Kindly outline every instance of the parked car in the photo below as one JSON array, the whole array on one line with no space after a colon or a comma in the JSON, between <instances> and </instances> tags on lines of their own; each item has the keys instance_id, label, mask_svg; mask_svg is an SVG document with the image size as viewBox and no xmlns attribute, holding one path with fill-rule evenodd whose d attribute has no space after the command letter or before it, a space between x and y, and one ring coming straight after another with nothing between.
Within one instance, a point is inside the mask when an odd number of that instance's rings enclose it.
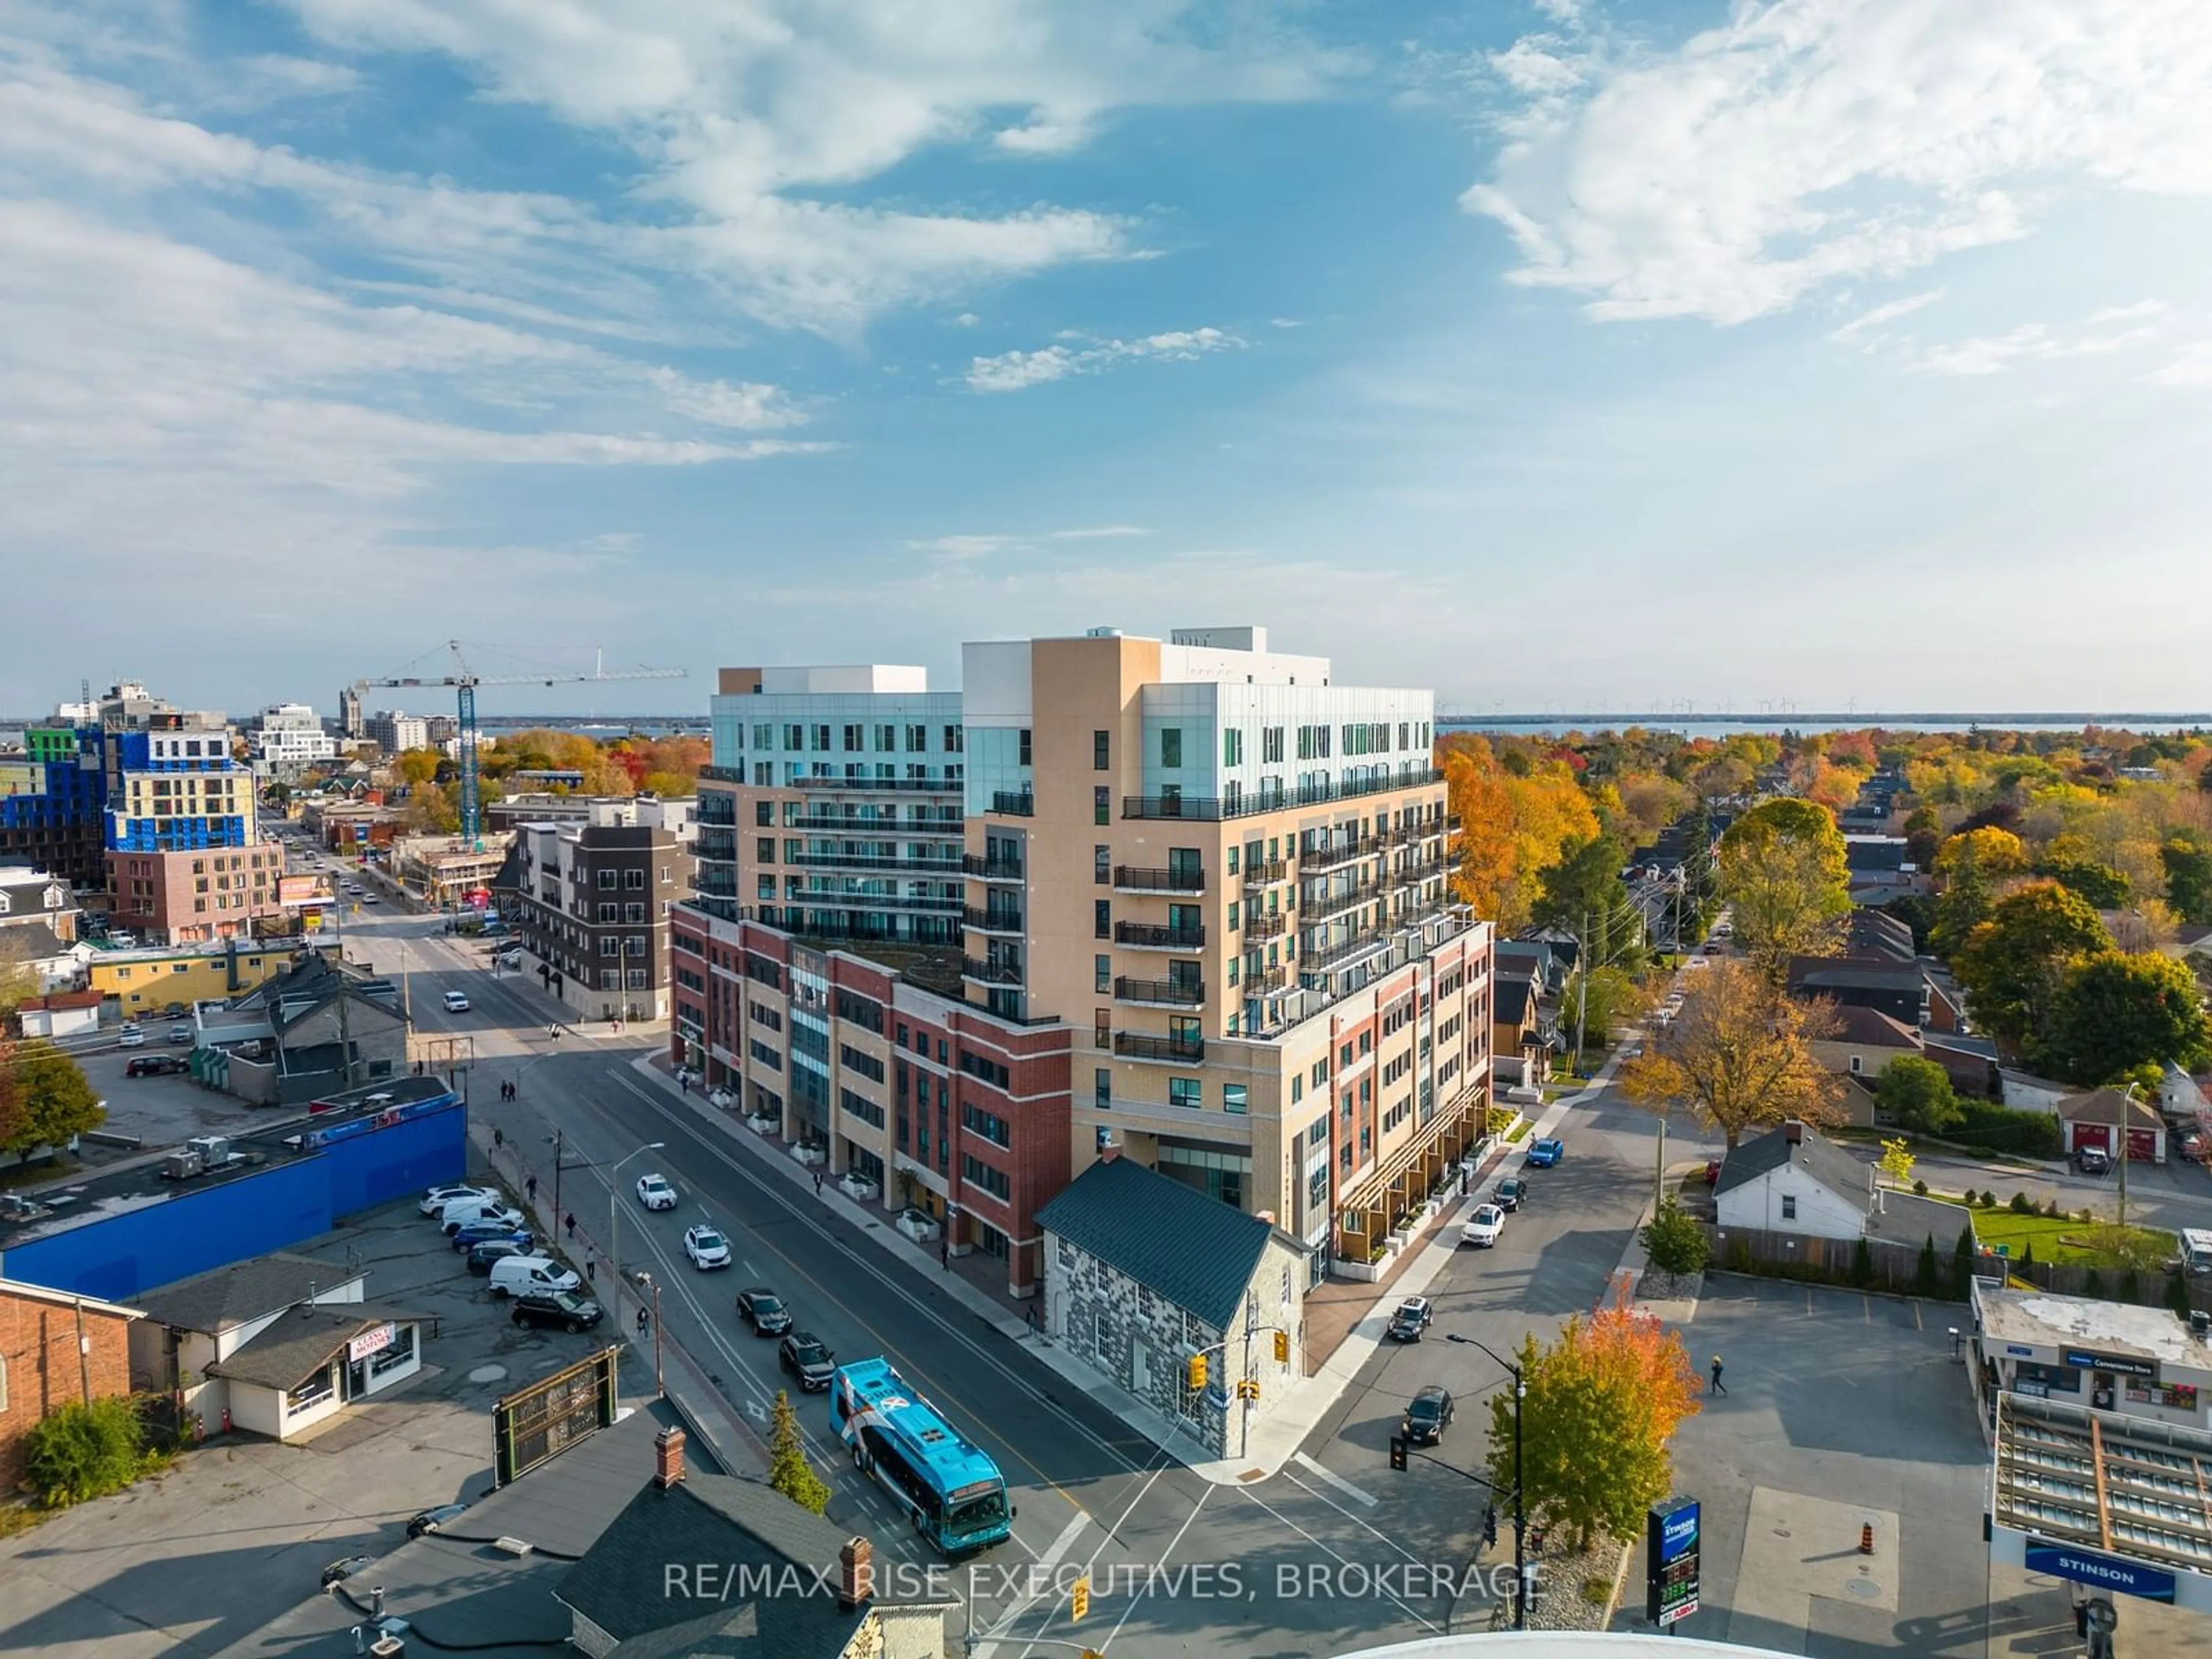
<instances>
[{"instance_id":1,"label":"parked car","mask_svg":"<svg viewBox=\"0 0 2212 1659\"><path fill-rule=\"evenodd\" d=\"M736 1299L737 1310L742 1318L753 1328L757 1336L764 1337L776 1336L791 1331L794 1323L790 1312L776 1294L766 1287L755 1286L740 1291Z\"/></svg>"},{"instance_id":2,"label":"parked car","mask_svg":"<svg viewBox=\"0 0 2212 1659\"><path fill-rule=\"evenodd\" d=\"M1723 1159L1715 1158L1708 1160L1705 1170L1705 1183L1710 1187L1717 1187L1723 1168Z\"/></svg>"},{"instance_id":3,"label":"parked car","mask_svg":"<svg viewBox=\"0 0 2212 1659\"><path fill-rule=\"evenodd\" d=\"M519 1210L498 1201L463 1200L449 1205L441 1214L441 1227L450 1240L465 1228L482 1224L493 1230L479 1237L490 1237L520 1229L526 1218Z\"/></svg>"},{"instance_id":4,"label":"parked car","mask_svg":"<svg viewBox=\"0 0 2212 1659\"><path fill-rule=\"evenodd\" d=\"M462 1503L454 1503L438 1506L419 1512L406 1523L406 1535L410 1540L440 1530L443 1526L465 1513L469 1506Z\"/></svg>"},{"instance_id":5,"label":"parked car","mask_svg":"<svg viewBox=\"0 0 2212 1659\"><path fill-rule=\"evenodd\" d=\"M1519 1211L1528 1200L1530 1188L1528 1182L1516 1176L1502 1181L1495 1191L1494 1200L1498 1207L1505 1212L1511 1212Z\"/></svg>"},{"instance_id":6,"label":"parked car","mask_svg":"<svg viewBox=\"0 0 2212 1659\"><path fill-rule=\"evenodd\" d=\"M2100 1176L2109 1173L2112 1166L2112 1158L2106 1149L2093 1146L2085 1146L2076 1148L2074 1163L2078 1171L2083 1174Z\"/></svg>"},{"instance_id":7,"label":"parked car","mask_svg":"<svg viewBox=\"0 0 2212 1659\"><path fill-rule=\"evenodd\" d=\"M181 1058L167 1055L134 1057L126 1063L125 1076L129 1078L175 1074L189 1071L188 1063Z\"/></svg>"},{"instance_id":8,"label":"parked car","mask_svg":"<svg viewBox=\"0 0 2212 1659\"><path fill-rule=\"evenodd\" d=\"M536 1243L535 1237L531 1231L502 1221L487 1219L483 1221L465 1224L453 1234L453 1248L458 1252L469 1250L480 1244L498 1241L517 1241L526 1246Z\"/></svg>"},{"instance_id":9,"label":"parked car","mask_svg":"<svg viewBox=\"0 0 2212 1659\"><path fill-rule=\"evenodd\" d=\"M471 1183L453 1183L434 1186L427 1189L418 1206L420 1213L427 1217L440 1214L448 1204L458 1199L475 1197L489 1201L496 1201L501 1195L496 1189L479 1186Z\"/></svg>"},{"instance_id":10,"label":"parked car","mask_svg":"<svg viewBox=\"0 0 2212 1659\"><path fill-rule=\"evenodd\" d=\"M1401 1432L1403 1437L1415 1445L1437 1443L1454 1418L1454 1402L1450 1393L1441 1385L1431 1384L1419 1389L1409 1402L1401 1419Z\"/></svg>"},{"instance_id":11,"label":"parked car","mask_svg":"<svg viewBox=\"0 0 2212 1659\"><path fill-rule=\"evenodd\" d=\"M134 1024L125 1024L119 1030L117 1038L118 1045L125 1048L143 1046L147 1040L143 1029Z\"/></svg>"},{"instance_id":12,"label":"parked car","mask_svg":"<svg viewBox=\"0 0 2212 1659\"><path fill-rule=\"evenodd\" d=\"M442 1000L445 1010L450 1012L466 1012L471 1011L470 999L463 993L456 990L445 992Z\"/></svg>"},{"instance_id":13,"label":"parked car","mask_svg":"<svg viewBox=\"0 0 2212 1659\"><path fill-rule=\"evenodd\" d=\"M320 1575L320 1588L327 1592L372 1565L372 1557L364 1554L347 1557L325 1566Z\"/></svg>"},{"instance_id":14,"label":"parked car","mask_svg":"<svg viewBox=\"0 0 2212 1659\"><path fill-rule=\"evenodd\" d=\"M2206 1144L2203 1135L2193 1130L2185 1132L2177 1138L2175 1143L2175 1154L2182 1160L2191 1162L2204 1162L2206 1154Z\"/></svg>"},{"instance_id":15,"label":"parked car","mask_svg":"<svg viewBox=\"0 0 2212 1659\"><path fill-rule=\"evenodd\" d=\"M171 1024L167 1033L168 1042L174 1045L191 1044L195 1041L196 1034L195 1027L186 1021Z\"/></svg>"},{"instance_id":16,"label":"parked car","mask_svg":"<svg viewBox=\"0 0 2212 1659\"><path fill-rule=\"evenodd\" d=\"M895 1223L896 1230L916 1243L935 1242L941 1232L939 1224L926 1211L910 1207L902 1211Z\"/></svg>"},{"instance_id":17,"label":"parked car","mask_svg":"<svg viewBox=\"0 0 2212 1659\"><path fill-rule=\"evenodd\" d=\"M702 1270L728 1267L732 1258L728 1243L718 1231L708 1225L696 1225L687 1229L683 1247L695 1267Z\"/></svg>"},{"instance_id":18,"label":"parked car","mask_svg":"<svg viewBox=\"0 0 2212 1659\"><path fill-rule=\"evenodd\" d=\"M1549 1168L1557 1165L1564 1157L1564 1142L1554 1136L1538 1139L1531 1147L1524 1161L1527 1168Z\"/></svg>"},{"instance_id":19,"label":"parked car","mask_svg":"<svg viewBox=\"0 0 2212 1659\"><path fill-rule=\"evenodd\" d=\"M676 1190L665 1176L657 1173L650 1173L639 1177L635 1188L636 1196L642 1206L649 1211L672 1210L678 1206L678 1199Z\"/></svg>"},{"instance_id":20,"label":"parked car","mask_svg":"<svg viewBox=\"0 0 2212 1659\"><path fill-rule=\"evenodd\" d=\"M1479 1206L1462 1228L1462 1243L1480 1248L1494 1247L1501 1235L1505 1218L1504 1212L1494 1203Z\"/></svg>"},{"instance_id":21,"label":"parked car","mask_svg":"<svg viewBox=\"0 0 2212 1659\"><path fill-rule=\"evenodd\" d=\"M1430 1298L1417 1296L1405 1298L1394 1311L1386 1328L1386 1335L1398 1341L1418 1341L1432 1321L1433 1310Z\"/></svg>"},{"instance_id":22,"label":"parked car","mask_svg":"<svg viewBox=\"0 0 2212 1659\"><path fill-rule=\"evenodd\" d=\"M185 1005L181 1002L173 1000L165 1006L162 1013L164 1018L173 1019L182 1019L189 1017L190 1011Z\"/></svg>"},{"instance_id":23,"label":"parked car","mask_svg":"<svg viewBox=\"0 0 2212 1659\"><path fill-rule=\"evenodd\" d=\"M779 1346L779 1364L797 1380L803 1392L826 1392L835 1371L834 1356L818 1339L807 1333L794 1331L785 1334Z\"/></svg>"},{"instance_id":24,"label":"parked car","mask_svg":"<svg viewBox=\"0 0 2212 1659\"><path fill-rule=\"evenodd\" d=\"M510 1320L517 1326L559 1328L573 1334L597 1326L604 1317L604 1309L595 1299L571 1290L530 1291L515 1295Z\"/></svg>"},{"instance_id":25,"label":"parked car","mask_svg":"<svg viewBox=\"0 0 2212 1659\"><path fill-rule=\"evenodd\" d=\"M506 1257L494 1263L489 1274L491 1295L498 1297L580 1291L580 1275L543 1255L517 1255Z\"/></svg>"},{"instance_id":26,"label":"parked car","mask_svg":"<svg viewBox=\"0 0 2212 1659\"><path fill-rule=\"evenodd\" d=\"M467 1252L466 1265L471 1273L480 1276L488 1276L497 1261L509 1256L530 1255L535 1247L527 1234L481 1241L472 1245Z\"/></svg>"}]
</instances>

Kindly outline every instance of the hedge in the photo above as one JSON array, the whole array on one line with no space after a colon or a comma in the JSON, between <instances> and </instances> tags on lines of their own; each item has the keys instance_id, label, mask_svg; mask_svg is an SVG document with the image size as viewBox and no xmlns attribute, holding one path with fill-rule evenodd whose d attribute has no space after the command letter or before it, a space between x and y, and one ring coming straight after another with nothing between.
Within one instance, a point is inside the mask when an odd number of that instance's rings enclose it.
<instances>
[{"instance_id":1,"label":"hedge","mask_svg":"<svg viewBox=\"0 0 2212 1659\"><path fill-rule=\"evenodd\" d=\"M2063 1156L2063 1127L2056 1115L2042 1112L2009 1109L1985 1102L1961 1100L1966 1115L1964 1124L1946 1131L1944 1139L1994 1152L2010 1153L2033 1158L2053 1158Z\"/></svg>"}]
</instances>

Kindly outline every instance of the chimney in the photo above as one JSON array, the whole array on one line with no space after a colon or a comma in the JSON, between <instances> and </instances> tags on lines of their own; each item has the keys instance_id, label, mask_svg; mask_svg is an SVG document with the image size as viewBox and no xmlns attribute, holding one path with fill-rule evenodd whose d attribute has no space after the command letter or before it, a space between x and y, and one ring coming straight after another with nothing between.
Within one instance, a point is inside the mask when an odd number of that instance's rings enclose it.
<instances>
[{"instance_id":1,"label":"chimney","mask_svg":"<svg viewBox=\"0 0 2212 1659\"><path fill-rule=\"evenodd\" d=\"M872 1547L866 1536L854 1536L841 1547L839 1557L839 1607L848 1612L867 1602L873 1594Z\"/></svg>"},{"instance_id":2,"label":"chimney","mask_svg":"<svg viewBox=\"0 0 2212 1659\"><path fill-rule=\"evenodd\" d=\"M1802 1121L1793 1119L1786 1121L1784 1127L1788 1145L1794 1146L1802 1146L1804 1136L1804 1126Z\"/></svg>"},{"instance_id":3,"label":"chimney","mask_svg":"<svg viewBox=\"0 0 2212 1659\"><path fill-rule=\"evenodd\" d=\"M1110 1163L1117 1159L1121 1154L1121 1147L1117 1143L1109 1142L1098 1147L1098 1158L1101 1163Z\"/></svg>"},{"instance_id":4,"label":"chimney","mask_svg":"<svg viewBox=\"0 0 2212 1659\"><path fill-rule=\"evenodd\" d=\"M656 1464L655 1486L665 1492L684 1479L684 1449L686 1437L683 1430L672 1427L660 1431L655 1437Z\"/></svg>"}]
</instances>

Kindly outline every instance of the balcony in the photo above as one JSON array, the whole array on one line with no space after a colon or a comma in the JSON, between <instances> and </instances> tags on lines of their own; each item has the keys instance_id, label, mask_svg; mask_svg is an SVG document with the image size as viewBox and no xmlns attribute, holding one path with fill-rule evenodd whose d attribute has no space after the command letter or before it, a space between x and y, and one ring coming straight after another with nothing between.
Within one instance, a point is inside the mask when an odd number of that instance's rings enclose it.
<instances>
[{"instance_id":1,"label":"balcony","mask_svg":"<svg viewBox=\"0 0 2212 1659\"><path fill-rule=\"evenodd\" d=\"M1306 903L1301 912L1301 925L1310 925L1375 901L1388 890L1383 884L1363 883L1346 891L1328 894Z\"/></svg>"},{"instance_id":2,"label":"balcony","mask_svg":"<svg viewBox=\"0 0 2212 1659\"><path fill-rule=\"evenodd\" d=\"M1369 957L1386 952L1391 945L1389 933L1371 929L1332 948L1303 953L1297 965L1299 971L1311 975L1339 972Z\"/></svg>"},{"instance_id":3,"label":"balcony","mask_svg":"<svg viewBox=\"0 0 2212 1659\"><path fill-rule=\"evenodd\" d=\"M745 771L742 767L725 767L708 765L701 768L697 775L699 781L743 786L746 781Z\"/></svg>"},{"instance_id":4,"label":"balcony","mask_svg":"<svg viewBox=\"0 0 2212 1659\"><path fill-rule=\"evenodd\" d=\"M838 815L812 814L784 817L778 828L838 831L848 836L879 838L915 836L957 838L963 833L963 819L902 820L892 818L866 818Z\"/></svg>"},{"instance_id":5,"label":"balcony","mask_svg":"<svg viewBox=\"0 0 2212 1659\"><path fill-rule=\"evenodd\" d=\"M1204 927L1180 928L1158 925L1121 922L1115 924L1114 935L1115 943L1136 948L1187 951L1201 949L1205 942Z\"/></svg>"},{"instance_id":6,"label":"balcony","mask_svg":"<svg viewBox=\"0 0 2212 1659\"><path fill-rule=\"evenodd\" d=\"M1243 995L1249 997L1262 996L1288 989L1293 984L1293 978L1289 968L1278 966L1255 973L1246 972L1238 988Z\"/></svg>"},{"instance_id":7,"label":"balcony","mask_svg":"<svg viewBox=\"0 0 2212 1659\"><path fill-rule=\"evenodd\" d=\"M1021 964L966 957L963 961L963 978L987 985L1020 987L1025 982Z\"/></svg>"},{"instance_id":8,"label":"balcony","mask_svg":"<svg viewBox=\"0 0 2212 1659\"><path fill-rule=\"evenodd\" d=\"M993 793L990 811L1003 816L1034 817L1035 813L1034 794L1028 791L1016 792L999 791Z\"/></svg>"},{"instance_id":9,"label":"balcony","mask_svg":"<svg viewBox=\"0 0 2212 1659\"><path fill-rule=\"evenodd\" d=\"M1416 884L1443 874L1449 867L1449 860L1439 857L1420 860L1393 872L1389 878L1389 885L1397 886Z\"/></svg>"},{"instance_id":10,"label":"balcony","mask_svg":"<svg viewBox=\"0 0 2212 1659\"><path fill-rule=\"evenodd\" d=\"M1118 1057L1145 1061L1182 1064L1202 1063L1205 1054L1205 1041L1201 1038L1185 1038L1117 1031L1113 1033L1112 1050Z\"/></svg>"},{"instance_id":11,"label":"balcony","mask_svg":"<svg viewBox=\"0 0 2212 1659\"><path fill-rule=\"evenodd\" d=\"M1288 877L1288 864L1283 859L1248 863L1243 873L1243 882L1248 888L1261 886L1286 880Z\"/></svg>"},{"instance_id":12,"label":"balcony","mask_svg":"<svg viewBox=\"0 0 2212 1659\"><path fill-rule=\"evenodd\" d=\"M1249 941L1257 941L1282 935L1286 930L1288 919L1285 914L1253 911L1244 917L1242 930L1244 936Z\"/></svg>"},{"instance_id":13,"label":"balcony","mask_svg":"<svg viewBox=\"0 0 2212 1659\"><path fill-rule=\"evenodd\" d=\"M1310 874L1337 867L1358 859L1372 856L1389 844L1383 836L1371 836L1351 840L1301 853L1299 861L1302 873Z\"/></svg>"},{"instance_id":14,"label":"balcony","mask_svg":"<svg viewBox=\"0 0 2212 1659\"><path fill-rule=\"evenodd\" d=\"M1443 781L1440 769L1419 769L1403 777L1391 776L1272 792L1261 792L1227 799L1181 795L1124 797L1121 815L1126 819L1215 821L1241 817L1432 786Z\"/></svg>"},{"instance_id":15,"label":"balcony","mask_svg":"<svg viewBox=\"0 0 2212 1659\"><path fill-rule=\"evenodd\" d=\"M1115 1000L1139 1005L1177 1007L1200 1007L1205 1003L1205 989L1201 981L1158 981L1117 977L1113 983Z\"/></svg>"},{"instance_id":16,"label":"balcony","mask_svg":"<svg viewBox=\"0 0 2212 1659\"><path fill-rule=\"evenodd\" d=\"M964 909L965 926L969 929L983 933L1019 938L1024 933L1024 917L1018 910L994 909L969 907Z\"/></svg>"},{"instance_id":17,"label":"balcony","mask_svg":"<svg viewBox=\"0 0 2212 1659\"><path fill-rule=\"evenodd\" d=\"M961 861L963 870L967 876L989 881L1020 882L1024 879L1024 865L1021 860L996 859L974 854L965 854Z\"/></svg>"},{"instance_id":18,"label":"balcony","mask_svg":"<svg viewBox=\"0 0 2212 1659\"><path fill-rule=\"evenodd\" d=\"M1203 870L1178 870L1116 866L1111 873L1115 890L1127 892L1162 892L1179 894L1200 894L1206 890Z\"/></svg>"},{"instance_id":19,"label":"balcony","mask_svg":"<svg viewBox=\"0 0 2212 1659\"><path fill-rule=\"evenodd\" d=\"M958 795L965 787L960 780L830 776L800 776L774 786L780 788L860 793L912 793Z\"/></svg>"},{"instance_id":20,"label":"balcony","mask_svg":"<svg viewBox=\"0 0 2212 1659\"><path fill-rule=\"evenodd\" d=\"M959 861L950 860L916 860L897 855L811 852L787 856L781 862L793 867L834 868L880 871L951 880L960 880L964 873Z\"/></svg>"}]
</instances>

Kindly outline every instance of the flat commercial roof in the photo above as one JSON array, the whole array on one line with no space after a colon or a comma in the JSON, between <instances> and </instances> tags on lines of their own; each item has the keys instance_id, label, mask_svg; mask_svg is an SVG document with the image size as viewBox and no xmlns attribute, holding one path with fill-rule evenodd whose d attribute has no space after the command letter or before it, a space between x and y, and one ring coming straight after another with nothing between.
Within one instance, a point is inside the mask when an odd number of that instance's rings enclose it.
<instances>
[{"instance_id":1,"label":"flat commercial roof","mask_svg":"<svg viewBox=\"0 0 2212 1659\"><path fill-rule=\"evenodd\" d=\"M2212 1344L2197 1337L2172 1310L2032 1291L2001 1289L1977 1284L1975 1297L1986 1346L2002 1343L2075 1346L2153 1359L2212 1373Z\"/></svg>"}]
</instances>

